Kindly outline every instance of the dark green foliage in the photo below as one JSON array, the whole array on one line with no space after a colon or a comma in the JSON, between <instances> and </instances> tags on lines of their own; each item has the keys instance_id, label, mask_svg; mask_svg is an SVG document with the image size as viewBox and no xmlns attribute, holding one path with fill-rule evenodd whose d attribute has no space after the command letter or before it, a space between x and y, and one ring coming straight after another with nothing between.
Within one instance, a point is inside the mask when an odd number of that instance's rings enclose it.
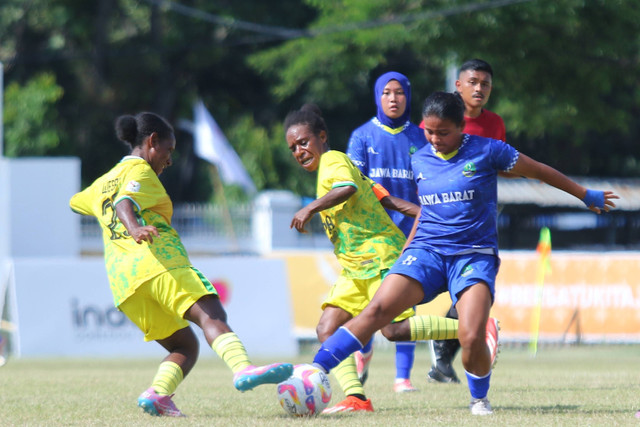
<instances>
[{"instance_id":1,"label":"dark green foliage","mask_svg":"<svg viewBox=\"0 0 640 427\"><path fill-rule=\"evenodd\" d=\"M494 65L494 91L488 107L504 116L509 141L526 153L574 175L637 176L640 171L640 138L639 38L640 9L636 3L622 0L556 0L518 1L496 8L493 1L399 1L383 0L321 1L228 1L182 0L175 2L201 14L190 17L150 0L7 0L0 2L0 60L4 65L5 101L4 110L5 156L72 155L82 157L84 185L109 169L126 151L114 136L113 121L120 114L150 110L166 116L173 124L192 119L192 104L201 97L239 154L259 189L284 188L306 195L314 195L313 175L304 173L290 158L280 125L287 112L311 101L321 106L329 127L331 147L344 151L350 132L375 113L371 90L376 77L387 70L398 70L410 77L413 86L412 119L418 122L421 100L432 91L444 89L447 68L471 57L481 57ZM175 201L207 201L213 197L208 165L194 156L190 134L179 130L175 165L162 178ZM284 40L282 28L295 30L307 36ZM259 31L246 31L244 23L261 24ZM209 17L228 18L231 24L212 23Z\"/></svg>"}]
</instances>

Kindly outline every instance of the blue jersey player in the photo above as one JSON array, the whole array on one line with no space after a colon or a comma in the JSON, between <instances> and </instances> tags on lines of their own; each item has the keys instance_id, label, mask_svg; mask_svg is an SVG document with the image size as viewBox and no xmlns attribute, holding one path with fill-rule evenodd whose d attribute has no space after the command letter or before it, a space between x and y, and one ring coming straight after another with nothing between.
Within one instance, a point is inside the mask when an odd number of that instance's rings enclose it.
<instances>
[{"instance_id":1,"label":"blue jersey player","mask_svg":"<svg viewBox=\"0 0 640 427\"><path fill-rule=\"evenodd\" d=\"M473 415L488 415L494 413L487 398L491 374L492 358L496 349L485 334L494 333L497 341L497 331L488 325L489 311L494 300L495 280L499 265L497 242L497 175L499 171L506 171L545 182L582 200L589 209L599 214L615 206L613 200L619 197L612 192L586 189L558 171L519 152L504 142L464 134L464 107L459 98L452 93L436 92L426 99L423 109L426 139L431 143L413 156L412 163L421 210L402 254L390 271L370 303L359 315L348 322L323 343L313 362L328 371L340 361L369 341L374 332L387 324L399 313L408 307L431 301L439 294L448 291L459 314L459 338L462 348L462 361L471 395L470 410Z\"/></svg>"},{"instance_id":2,"label":"blue jersey player","mask_svg":"<svg viewBox=\"0 0 640 427\"><path fill-rule=\"evenodd\" d=\"M374 97L377 108L376 115L352 133L348 145L347 154L360 171L375 182L383 186L392 196L418 204L417 191L411 167L411 156L427 144L423 131L410 121L411 86L407 77L397 72L387 72L377 79L374 88ZM414 360L415 341L397 341L396 346L396 377L394 387L395 392L416 391L409 379ZM356 353L356 362L361 382L365 382L368 375L368 365L372 356L372 347L368 344L363 351ZM390 218L407 237L413 225L413 219L396 211L387 209Z\"/></svg>"}]
</instances>

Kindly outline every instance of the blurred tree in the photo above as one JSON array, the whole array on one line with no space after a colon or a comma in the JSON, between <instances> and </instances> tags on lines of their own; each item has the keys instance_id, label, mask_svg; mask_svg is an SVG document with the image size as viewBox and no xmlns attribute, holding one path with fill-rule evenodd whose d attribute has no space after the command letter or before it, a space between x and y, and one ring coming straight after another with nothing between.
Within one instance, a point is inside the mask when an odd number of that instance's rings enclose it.
<instances>
[{"instance_id":1,"label":"blurred tree","mask_svg":"<svg viewBox=\"0 0 640 427\"><path fill-rule=\"evenodd\" d=\"M51 153L60 145L60 130L55 127L58 116L55 106L56 102L63 96L63 89L56 84L54 75L50 73L44 73L34 76L24 87L15 82L9 84L5 92L4 123L6 127L4 153L7 157L30 156L42 156Z\"/></svg>"},{"instance_id":2,"label":"blurred tree","mask_svg":"<svg viewBox=\"0 0 640 427\"><path fill-rule=\"evenodd\" d=\"M639 154L637 117L640 107L640 84L637 78L640 71L640 8L637 3L623 0L605 1L566 0L515 2L362 0L328 2L317 0L306 1L320 10L319 16L309 27L314 37L300 38L253 55L248 61L255 69L274 80L271 93L280 101L296 97L343 111L348 121L351 115L362 120L362 104L353 99L365 99L362 94L371 94L375 77L391 68L405 73L412 82L414 97L414 113L419 111L419 101L433 91L445 89L445 75L448 67L474 57L482 58L493 64L495 88L489 108L504 116L510 141L535 157L575 174L595 174L638 175L637 159ZM593 151L603 139L620 149L615 162L606 162ZM474 7L473 11L465 12L463 7ZM352 130L360 121L352 120ZM369 118L374 112L370 107L367 111Z\"/></svg>"},{"instance_id":3,"label":"blurred tree","mask_svg":"<svg viewBox=\"0 0 640 427\"><path fill-rule=\"evenodd\" d=\"M85 185L112 166L126 151L114 136L113 121L120 114L151 110L166 116L172 123L191 118L194 101L201 97L246 165L258 188L289 188L305 195L313 195L313 177L300 173L285 145L280 124L287 112L311 100L321 106L329 128L332 147L344 150L351 130L375 114L371 88L378 74L393 69L406 73L413 85L412 119L419 120L420 101L432 91L444 89L446 69L471 57L482 57L494 65L494 90L489 107L505 117L509 141L524 152L572 174L636 176L640 173L640 124L639 56L640 48L640 8L636 2L621 0L453 0L352 0L348 1L296 0L231 1L181 0L164 4L157 0L3 0L0 4L0 60L4 63L6 91L4 122L7 139L37 141L39 151L19 151L14 155L79 155L82 160L82 177ZM205 165L193 155L190 135L179 130L176 163L161 178L175 201L209 201L213 191ZM188 13L171 8L171 4L190 8ZM43 91L40 99L33 98L33 91Z\"/></svg>"}]
</instances>

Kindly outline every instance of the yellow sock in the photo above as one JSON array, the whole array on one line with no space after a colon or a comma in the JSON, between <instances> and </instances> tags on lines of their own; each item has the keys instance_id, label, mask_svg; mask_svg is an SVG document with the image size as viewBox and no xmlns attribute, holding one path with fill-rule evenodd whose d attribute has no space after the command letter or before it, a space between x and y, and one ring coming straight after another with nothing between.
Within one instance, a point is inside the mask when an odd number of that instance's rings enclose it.
<instances>
[{"instance_id":1,"label":"yellow sock","mask_svg":"<svg viewBox=\"0 0 640 427\"><path fill-rule=\"evenodd\" d=\"M161 363L152 383L152 387L158 395L169 395L173 394L183 379L183 371L179 365L170 361L165 361Z\"/></svg>"},{"instance_id":2,"label":"yellow sock","mask_svg":"<svg viewBox=\"0 0 640 427\"><path fill-rule=\"evenodd\" d=\"M358 376L355 359L352 353L348 358L344 360L335 368L331 371L340 385L345 395L358 394L364 395L364 390Z\"/></svg>"},{"instance_id":3,"label":"yellow sock","mask_svg":"<svg viewBox=\"0 0 640 427\"><path fill-rule=\"evenodd\" d=\"M414 316L409 318L409 321L411 333L411 341L424 340L442 340L458 338L458 320L437 316Z\"/></svg>"},{"instance_id":4,"label":"yellow sock","mask_svg":"<svg viewBox=\"0 0 640 427\"><path fill-rule=\"evenodd\" d=\"M237 335L233 332L222 334L215 339L211 346L212 348L231 370L235 374L251 364L244 346Z\"/></svg>"}]
</instances>

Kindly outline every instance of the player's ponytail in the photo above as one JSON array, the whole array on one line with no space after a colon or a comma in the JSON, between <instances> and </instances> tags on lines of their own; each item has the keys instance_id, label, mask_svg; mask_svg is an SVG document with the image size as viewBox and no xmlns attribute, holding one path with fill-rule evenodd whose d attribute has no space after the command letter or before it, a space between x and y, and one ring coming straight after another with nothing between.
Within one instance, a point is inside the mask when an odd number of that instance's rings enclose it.
<instances>
[{"instance_id":1,"label":"player's ponytail","mask_svg":"<svg viewBox=\"0 0 640 427\"><path fill-rule=\"evenodd\" d=\"M122 115L116 119L115 126L116 136L131 148L140 146L145 139L154 132L161 138L167 138L172 136L174 131L171 125L163 118L155 113L143 112L135 116L129 115Z\"/></svg>"}]
</instances>

